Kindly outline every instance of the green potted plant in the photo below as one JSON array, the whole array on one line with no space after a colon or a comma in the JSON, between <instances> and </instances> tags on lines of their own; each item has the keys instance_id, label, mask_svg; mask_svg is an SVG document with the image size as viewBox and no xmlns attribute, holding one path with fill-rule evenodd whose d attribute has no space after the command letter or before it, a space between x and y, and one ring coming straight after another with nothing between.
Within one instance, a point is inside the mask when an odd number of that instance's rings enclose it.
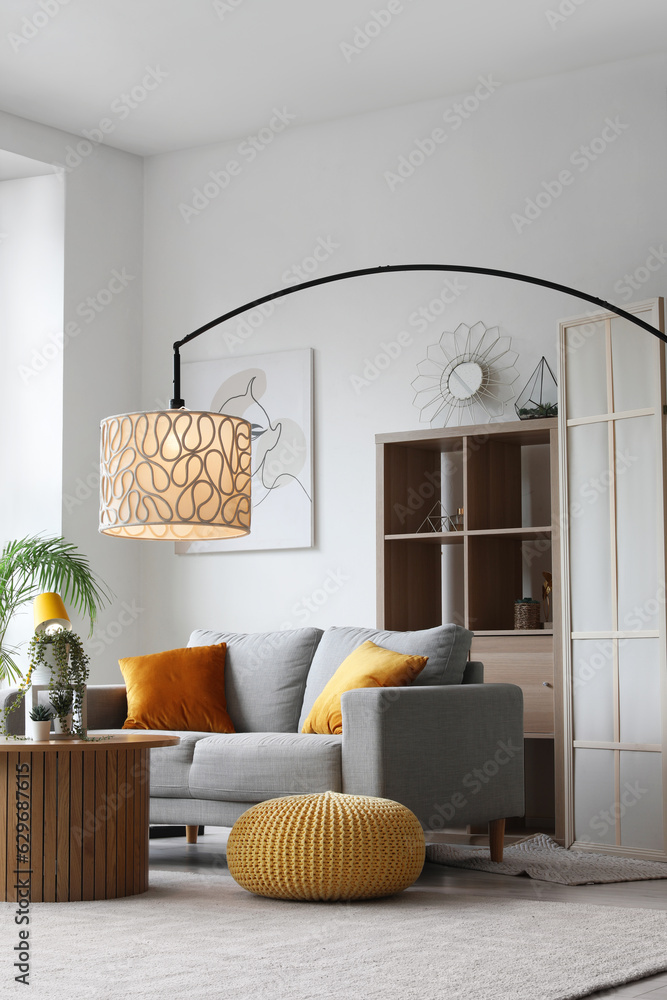
<instances>
[{"instance_id":1,"label":"green potted plant","mask_svg":"<svg viewBox=\"0 0 667 1000\"><path fill-rule=\"evenodd\" d=\"M26 726L26 734L27 738L38 741L49 739L51 722L53 717L52 713L48 706L43 704L38 704L30 711Z\"/></svg>"},{"instance_id":2,"label":"green potted plant","mask_svg":"<svg viewBox=\"0 0 667 1000\"><path fill-rule=\"evenodd\" d=\"M73 710L74 692L71 687L61 688L55 686L50 695L50 699L51 705L55 714L54 732L57 734L71 735L73 730Z\"/></svg>"},{"instance_id":3,"label":"green potted plant","mask_svg":"<svg viewBox=\"0 0 667 1000\"><path fill-rule=\"evenodd\" d=\"M66 735L76 735L83 739L86 735L83 716L83 701L89 673L89 658L85 652L81 638L69 629L50 633L36 633L29 644L30 664L28 672L14 704L22 700L22 687L27 691L31 683L33 673L42 666L50 669L49 698L56 713L56 731Z\"/></svg>"},{"instance_id":4,"label":"green potted plant","mask_svg":"<svg viewBox=\"0 0 667 1000\"><path fill-rule=\"evenodd\" d=\"M16 658L19 651L18 647L8 645L5 637L10 621L19 610L43 591L57 591L75 610L89 618L91 635L98 610L109 602L110 594L105 585L99 581L90 569L87 558L62 537L29 536L6 543L0 554L0 679L15 683L21 680L22 673Z\"/></svg>"},{"instance_id":5,"label":"green potted plant","mask_svg":"<svg viewBox=\"0 0 667 1000\"><path fill-rule=\"evenodd\" d=\"M43 632L34 634L29 647L30 662L28 671L18 687L16 697L5 707L0 726L3 737L8 737L7 720L9 715L20 708L32 684L33 675L37 671L49 675L49 699L58 713L58 732L67 735L75 735L82 739L86 738L84 699L89 672L89 658L85 652L81 638L71 630L61 630L53 633Z\"/></svg>"}]
</instances>

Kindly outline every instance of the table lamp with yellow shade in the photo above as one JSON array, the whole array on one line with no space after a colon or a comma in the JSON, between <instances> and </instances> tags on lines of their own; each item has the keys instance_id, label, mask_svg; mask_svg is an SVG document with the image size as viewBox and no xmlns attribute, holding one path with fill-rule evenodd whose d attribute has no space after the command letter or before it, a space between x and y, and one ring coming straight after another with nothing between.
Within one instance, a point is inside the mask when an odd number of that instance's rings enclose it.
<instances>
[{"instance_id":1,"label":"table lamp with yellow shade","mask_svg":"<svg viewBox=\"0 0 667 1000\"><path fill-rule=\"evenodd\" d=\"M71 623L61 596L57 593L49 592L38 595L35 599L33 605L35 631L41 633L45 632L50 633L62 629L71 629Z\"/></svg>"},{"instance_id":2,"label":"table lamp with yellow shade","mask_svg":"<svg viewBox=\"0 0 667 1000\"><path fill-rule=\"evenodd\" d=\"M33 603L34 625L36 634L44 634L49 635L62 631L70 631L72 627L70 619L61 596L53 591L37 595ZM46 692L46 696L41 699L46 704L49 700L52 675L50 665L39 664L33 671L31 678L31 685L29 693L25 700L26 722L30 712L40 701L40 692ZM81 720L84 731L87 724L87 717L86 693L84 693L81 709Z\"/></svg>"}]
</instances>

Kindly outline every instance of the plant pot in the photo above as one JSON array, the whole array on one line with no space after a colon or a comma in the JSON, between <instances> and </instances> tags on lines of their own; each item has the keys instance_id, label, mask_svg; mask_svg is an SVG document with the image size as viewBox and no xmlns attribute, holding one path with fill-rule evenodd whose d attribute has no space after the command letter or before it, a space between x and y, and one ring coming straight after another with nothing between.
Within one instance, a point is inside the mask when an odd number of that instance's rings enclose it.
<instances>
[{"instance_id":1,"label":"plant pot","mask_svg":"<svg viewBox=\"0 0 667 1000\"><path fill-rule=\"evenodd\" d=\"M28 719L26 722L26 736L30 739L36 741L44 741L49 740L50 734L51 720L36 720Z\"/></svg>"},{"instance_id":2,"label":"plant pot","mask_svg":"<svg viewBox=\"0 0 667 1000\"><path fill-rule=\"evenodd\" d=\"M71 735L73 723L73 714L71 713L66 716L58 717L57 715L54 720L54 734ZM64 723L66 722L67 724L67 731Z\"/></svg>"}]
</instances>

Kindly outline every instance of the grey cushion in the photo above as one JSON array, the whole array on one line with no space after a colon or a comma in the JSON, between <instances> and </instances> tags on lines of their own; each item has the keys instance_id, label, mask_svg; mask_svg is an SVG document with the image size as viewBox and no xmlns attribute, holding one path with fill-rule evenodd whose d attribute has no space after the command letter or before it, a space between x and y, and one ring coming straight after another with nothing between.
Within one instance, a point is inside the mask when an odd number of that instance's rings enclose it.
<instances>
[{"instance_id":1,"label":"grey cushion","mask_svg":"<svg viewBox=\"0 0 667 1000\"><path fill-rule=\"evenodd\" d=\"M341 753L342 737L285 733L239 733L235 734L215 734L196 743L189 781L189 794L196 798L254 802L283 795L342 790Z\"/></svg>"},{"instance_id":2,"label":"grey cushion","mask_svg":"<svg viewBox=\"0 0 667 1000\"><path fill-rule=\"evenodd\" d=\"M225 671L225 686L228 711L237 732L296 732L308 673L314 654L323 632L315 627L293 630L247 634L195 630L190 637L189 646L211 645L223 642L227 644Z\"/></svg>"},{"instance_id":3,"label":"grey cushion","mask_svg":"<svg viewBox=\"0 0 667 1000\"><path fill-rule=\"evenodd\" d=\"M420 686L427 685L458 684L462 681L473 633L457 625L449 624L428 629L413 631L385 631L356 627L333 627L326 630L319 644L308 676L302 709L298 725L300 730L316 699L344 659L364 642L369 640L380 646L405 654L428 656L427 664L413 683Z\"/></svg>"},{"instance_id":4,"label":"grey cushion","mask_svg":"<svg viewBox=\"0 0 667 1000\"><path fill-rule=\"evenodd\" d=\"M150 789L151 797L181 798L190 796L189 783L190 770L197 741L210 737L211 733L174 731L170 734L180 737L180 743L173 747L152 748L150 752Z\"/></svg>"}]
</instances>

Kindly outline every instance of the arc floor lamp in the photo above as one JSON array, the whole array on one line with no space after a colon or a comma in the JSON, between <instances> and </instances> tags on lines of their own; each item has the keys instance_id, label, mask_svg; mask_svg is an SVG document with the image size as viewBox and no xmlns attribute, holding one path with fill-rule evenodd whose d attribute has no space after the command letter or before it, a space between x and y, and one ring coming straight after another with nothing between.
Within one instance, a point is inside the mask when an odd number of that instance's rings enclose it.
<instances>
[{"instance_id":1,"label":"arc floor lamp","mask_svg":"<svg viewBox=\"0 0 667 1000\"><path fill-rule=\"evenodd\" d=\"M286 287L240 306L203 325L173 345L174 389L169 410L123 414L105 418L101 424L101 472L100 531L109 535L142 539L185 540L240 537L250 532L251 436L249 423L241 418L218 413L187 410L181 397L180 348L216 326L265 303L319 285L374 274L414 271L439 271L488 275L542 286L582 299L625 319L667 343L667 335L636 316L597 297L568 286L516 272L473 266L442 264L405 264L374 267L337 273Z\"/></svg>"}]
</instances>

